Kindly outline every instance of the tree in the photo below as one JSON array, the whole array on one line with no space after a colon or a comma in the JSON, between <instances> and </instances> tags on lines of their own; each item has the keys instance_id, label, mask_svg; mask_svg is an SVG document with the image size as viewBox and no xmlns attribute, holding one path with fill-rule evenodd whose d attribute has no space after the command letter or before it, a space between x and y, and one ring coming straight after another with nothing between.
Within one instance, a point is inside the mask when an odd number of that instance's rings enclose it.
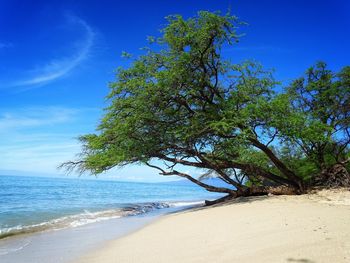
<instances>
[{"instance_id":1,"label":"tree","mask_svg":"<svg viewBox=\"0 0 350 263\"><path fill-rule=\"evenodd\" d=\"M226 193L231 197L283 192L302 193L305 189L305 181L280 152L279 144L287 141L293 144L297 138L288 126L303 123L304 117L292 107L291 94L277 94L273 91L278 84L273 78L270 72L263 69L259 64L252 62L233 64L222 57L221 49L238 41L237 27L240 23L235 16L200 11L197 16L186 20L180 16L168 16L168 24L162 31L162 38L149 38L156 48L147 47L144 55L134 60L129 68L118 68L116 81L110 84L111 91L108 97L110 102L96 134L90 134L80 137L83 147L83 151L79 160L67 162L63 165L71 169L87 170L96 174L115 167L135 163L144 164L159 170L161 175L175 175L186 178L209 191ZM206 184L201 180L181 171L183 165L202 169L204 175L213 174L234 187L218 187ZM165 162L160 166L159 161Z\"/></svg>"},{"instance_id":2,"label":"tree","mask_svg":"<svg viewBox=\"0 0 350 263\"><path fill-rule=\"evenodd\" d=\"M298 124L293 126L293 130L289 129L289 132L285 132L288 141L299 148L309 162L314 164L316 176L313 178L320 184L350 186L349 168L347 166L350 160L349 152L350 140L350 67L344 67L339 73L335 73L328 69L324 62L320 62L308 69L304 76L294 81L287 89L291 105L295 113L300 116Z\"/></svg>"}]
</instances>

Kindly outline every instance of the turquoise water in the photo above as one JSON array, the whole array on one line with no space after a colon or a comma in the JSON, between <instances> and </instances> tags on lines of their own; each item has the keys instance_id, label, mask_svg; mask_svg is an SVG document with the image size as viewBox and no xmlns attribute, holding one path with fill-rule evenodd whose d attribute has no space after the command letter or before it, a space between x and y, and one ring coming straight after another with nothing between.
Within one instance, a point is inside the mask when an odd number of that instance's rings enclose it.
<instances>
[{"instance_id":1,"label":"turquoise water","mask_svg":"<svg viewBox=\"0 0 350 263\"><path fill-rule=\"evenodd\" d=\"M35 232L50 229L57 229L69 227L74 227L90 223L109 219L142 214L158 209L179 206L184 206L198 204L205 199L218 197L218 194L211 194L195 185L188 184L154 183L135 183L111 181L78 179L11 176L0 176L0 238L18 234Z\"/></svg>"}]
</instances>

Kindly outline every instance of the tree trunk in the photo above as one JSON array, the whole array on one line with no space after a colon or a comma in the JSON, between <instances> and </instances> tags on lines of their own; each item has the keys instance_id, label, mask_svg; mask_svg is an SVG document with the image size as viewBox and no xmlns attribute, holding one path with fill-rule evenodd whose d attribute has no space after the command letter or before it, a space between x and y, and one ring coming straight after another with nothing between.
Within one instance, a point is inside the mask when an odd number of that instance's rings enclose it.
<instances>
[{"instance_id":1,"label":"tree trunk","mask_svg":"<svg viewBox=\"0 0 350 263\"><path fill-rule=\"evenodd\" d=\"M205 200L205 205L208 206L228 201L240 197L261 196L272 194L273 195L292 195L299 194L299 193L295 188L286 186L278 186L270 187L258 186L254 186L249 188L248 188L244 191L237 191L236 194L230 194L220 198L212 201L210 200Z\"/></svg>"},{"instance_id":2,"label":"tree trunk","mask_svg":"<svg viewBox=\"0 0 350 263\"><path fill-rule=\"evenodd\" d=\"M230 200L234 199L236 197L233 195L227 195L225 196L220 198L212 201L210 200L205 200L205 205L208 206L224 202Z\"/></svg>"},{"instance_id":3,"label":"tree trunk","mask_svg":"<svg viewBox=\"0 0 350 263\"><path fill-rule=\"evenodd\" d=\"M173 171L169 173L162 173L165 175L176 175L185 178L198 185L210 192L227 193L230 195L236 195L236 191L228 188L222 187L218 187L206 184L192 177L187 174L176 171Z\"/></svg>"},{"instance_id":4,"label":"tree trunk","mask_svg":"<svg viewBox=\"0 0 350 263\"><path fill-rule=\"evenodd\" d=\"M251 139L251 141L255 147L256 147L264 152L276 167L278 170L290 180L294 182L294 186L298 188L301 192L305 192L305 187L303 182L301 178L300 178L291 170L274 154L272 150L262 143L255 139Z\"/></svg>"}]
</instances>

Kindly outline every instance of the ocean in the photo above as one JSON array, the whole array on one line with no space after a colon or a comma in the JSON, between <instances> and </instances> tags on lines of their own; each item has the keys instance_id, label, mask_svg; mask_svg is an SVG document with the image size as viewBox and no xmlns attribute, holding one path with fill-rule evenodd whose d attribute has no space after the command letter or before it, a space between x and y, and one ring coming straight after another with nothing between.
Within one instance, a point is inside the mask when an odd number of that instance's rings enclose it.
<instances>
[{"instance_id":1,"label":"ocean","mask_svg":"<svg viewBox=\"0 0 350 263\"><path fill-rule=\"evenodd\" d=\"M76 177L60 178L13 176L0 176L0 239L16 235L68 228L72 228L83 225L115 218L128 217L145 214L157 210L173 207L185 207L202 204L204 199L214 199L220 195L210 193L193 184L169 183L143 183L108 181L99 179L84 179Z\"/></svg>"}]
</instances>

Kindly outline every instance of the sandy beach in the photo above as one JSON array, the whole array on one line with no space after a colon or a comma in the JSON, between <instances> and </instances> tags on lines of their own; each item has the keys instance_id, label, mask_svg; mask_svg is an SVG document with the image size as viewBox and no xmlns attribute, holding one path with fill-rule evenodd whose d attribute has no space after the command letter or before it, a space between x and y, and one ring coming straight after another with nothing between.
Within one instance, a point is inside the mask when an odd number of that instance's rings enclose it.
<instances>
[{"instance_id":1,"label":"sandy beach","mask_svg":"<svg viewBox=\"0 0 350 263\"><path fill-rule=\"evenodd\" d=\"M267 196L242 199L207 208L201 208L165 216L159 220L125 237L109 242L102 247L83 256L78 262L90 263L129 262L260 262L301 262L305 263L338 262L350 262L350 190L340 190L334 191L324 190L312 194L297 196Z\"/></svg>"}]
</instances>

